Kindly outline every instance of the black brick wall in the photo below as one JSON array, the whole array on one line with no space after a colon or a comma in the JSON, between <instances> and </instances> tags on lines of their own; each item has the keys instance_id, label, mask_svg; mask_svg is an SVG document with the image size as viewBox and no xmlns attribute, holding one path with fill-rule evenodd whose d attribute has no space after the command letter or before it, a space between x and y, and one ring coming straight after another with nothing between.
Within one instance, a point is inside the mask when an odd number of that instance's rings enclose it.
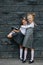
<instances>
[{"instance_id":1,"label":"black brick wall","mask_svg":"<svg viewBox=\"0 0 43 65\"><path fill-rule=\"evenodd\" d=\"M43 0L34 0L35 2L33 3L33 0L22 0L21 2L20 0L0 0L0 58L12 58L13 57L13 58L18 58L19 54L18 54L19 52L18 51L19 51L18 45L16 45L16 43L14 42L12 43L7 39L7 35L10 31L11 30L11 26L16 26L19 27L21 23L21 17L23 14L26 14L27 12L35 12L36 13L35 22L38 24L37 30L36 30L36 34L35 34L34 42L33 45L35 49L35 57L37 57L38 58L39 57L39 58L43 58ZM32 1L32 2L29 2ZM37 2L36 2L37 1Z\"/></svg>"}]
</instances>

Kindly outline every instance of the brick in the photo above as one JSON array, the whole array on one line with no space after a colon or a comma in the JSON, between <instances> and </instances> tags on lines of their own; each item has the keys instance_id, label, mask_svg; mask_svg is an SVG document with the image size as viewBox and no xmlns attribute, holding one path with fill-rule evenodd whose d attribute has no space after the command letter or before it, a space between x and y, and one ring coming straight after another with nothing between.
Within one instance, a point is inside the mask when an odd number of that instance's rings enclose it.
<instances>
[{"instance_id":1,"label":"brick","mask_svg":"<svg viewBox=\"0 0 43 65\"><path fill-rule=\"evenodd\" d=\"M43 5L36 5L33 10L37 12L39 12L43 9Z\"/></svg>"},{"instance_id":2,"label":"brick","mask_svg":"<svg viewBox=\"0 0 43 65\"><path fill-rule=\"evenodd\" d=\"M43 50L43 38L37 38L35 39L34 40L33 44L32 44L35 49L40 50L38 49Z\"/></svg>"},{"instance_id":3,"label":"brick","mask_svg":"<svg viewBox=\"0 0 43 65\"><path fill-rule=\"evenodd\" d=\"M35 3L32 7L32 4L27 0L23 1L25 0L19 1L21 0L0 0L0 58L19 58L19 48L17 44L14 40L11 40L7 39L7 35L11 30L11 28L12 26L17 27L19 28L21 23L21 18L24 14L25 16L27 12L35 12L36 13L35 20L35 21L38 26L35 31L34 36L34 40L33 44L32 44L35 49L35 59L37 57L41 57L42 59L43 55L43 1L42 0L38 0L36 5Z\"/></svg>"},{"instance_id":4,"label":"brick","mask_svg":"<svg viewBox=\"0 0 43 65\"><path fill-rule=\"evenodd\" d=\"M41 59L41 51L40 50L36 50L35 53L35 58L39 58L40 57Z\"/></svg>"}]
</instances>

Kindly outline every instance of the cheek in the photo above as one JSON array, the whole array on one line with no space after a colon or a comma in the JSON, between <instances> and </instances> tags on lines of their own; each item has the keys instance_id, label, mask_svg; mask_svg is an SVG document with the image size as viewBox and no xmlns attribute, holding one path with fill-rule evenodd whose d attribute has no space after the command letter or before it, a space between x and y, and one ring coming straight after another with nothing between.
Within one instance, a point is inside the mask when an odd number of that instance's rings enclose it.
<instances>
[{"instance_id":1,"label":"cheek","mask_svg":"<svg viewBox=\"0 0 43 65\"><path fill-rule=\"evenodd\" d=\"M30 22L32 19L29 19Z\"/></svg>"},{"instance_id":2,"label":"cheek","mask_svg":"<svg viewBox=\"0 0 43 65\"><path fill-rule=\"evenodd\" d=\"M28 19L32 21L33 21L33 18Z\"/></svg>"},{"instance_id":3,"label":"cheek","mask_svg":"<svg viewBox=\"0 0 43 65\"><path fill-rule=\"evenodd\" d=\"M24 23L27 24L27 22Z\"/></svg>"}]
</instances>

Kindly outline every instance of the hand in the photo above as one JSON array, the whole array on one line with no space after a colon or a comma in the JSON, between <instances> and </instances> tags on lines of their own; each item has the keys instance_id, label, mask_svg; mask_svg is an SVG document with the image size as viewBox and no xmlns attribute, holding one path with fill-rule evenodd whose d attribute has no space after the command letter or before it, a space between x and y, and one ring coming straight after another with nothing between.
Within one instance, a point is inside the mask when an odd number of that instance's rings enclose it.
<instances>
[{"instance_id":1,"label":"hand","mask_svg":"<svg viewBox=\"0 0 43 65\"><path fill-rule=\"evenodd\" d=\"M7 36L8 38L12 38L12 32L10 32Z\"/></svg>"},{"instance_id":2,"label":"hand","mask_svg":"<svg viewBox=\"0 0 43 65\"><path fill-rule=\"evenodd\" d=\"M15 32L19 32L19 30L12 30Z\"/></svg>"}]
</instances>

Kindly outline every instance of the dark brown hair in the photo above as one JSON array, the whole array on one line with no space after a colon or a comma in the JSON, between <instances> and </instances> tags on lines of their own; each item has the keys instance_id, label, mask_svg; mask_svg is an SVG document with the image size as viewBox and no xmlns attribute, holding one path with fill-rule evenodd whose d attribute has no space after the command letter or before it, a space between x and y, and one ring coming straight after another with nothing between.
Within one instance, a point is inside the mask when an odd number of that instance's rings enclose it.
<instances>
[{"instance_id":1,"label":"dark brown hair","mask_svg":"<svg viewBox=\"0 0 43 65\"><path fill-rule=\"evenodd\" d=\"M27 20L25 16L23 18L22 16L21 25L23 25L22 20Z\"/></svg>"}]
</instances>

